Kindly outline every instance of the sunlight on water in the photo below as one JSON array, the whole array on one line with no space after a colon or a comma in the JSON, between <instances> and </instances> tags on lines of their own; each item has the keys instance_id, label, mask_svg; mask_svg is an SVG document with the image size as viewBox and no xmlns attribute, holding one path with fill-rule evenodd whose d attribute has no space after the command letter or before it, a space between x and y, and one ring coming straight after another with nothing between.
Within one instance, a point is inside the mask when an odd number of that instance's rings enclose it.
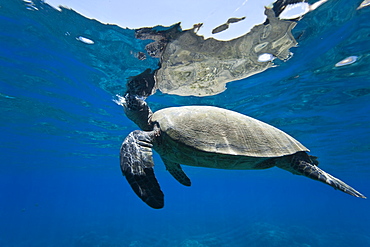
<instances>
[{"instance_id":1,"label":"sunlight on water","mask_svg":"<svg viewBox=\"0 0 370 247\"><path fill-rule=\"evenodd\" d=\"M80 36L77 38L76 39L84 43L89 44L91 45L95 43L95 42L87 38Z\"/></svg>"},{"instance_id":2,"label":"sunlight on water","mask_svg":"<svg viewBox=\"0 0 370 247\"><path fill-rule=\"evenodd\" d=\"M352 64L356 62L358 58L357 56L351 56L349 57L348 57L335 64L336 67L339 67Z\"/></svg>"},{"instance_id":3,"label":"sunlight on water","mask_svg":"<svg viewBox=\"0 0 370 247\"><path fill-rule=\"evenodd\" d=\"M147 49L161 44L160 40L137 38L135 30L104 24L86 18L67 8L54 9L41 1L1 1L0 6L0 127L1 131L0 180L0 246L187 246L233 246L341 246L370 246L370 226L369 201L348 196L318 182L277 169L254 171L227 171L193 167L183 167L192 179L192 187L183 187L169 175L158 154L154 153L156 175L166 193L166 208L153 211L138 199L122 176L119 167L119 149L124 138L138 127L125 116L122 106L125 102L122 97L128 89L126 83L149 68L151 74L160 68L161 58L151 56ZM370 110L370 48L369 1L330 0L305 15L290 32L299 45L289 48L294 55L285 61L271 52L260 52L253 58L275 65L260 73L241 80L229 82L222 93L204 97L170 95L159 91L145 99L154 111L173 106L194 105L212 105L240 112L270 124L290 134L311 150L311 154L319 157L320 167L347 182L369 197ZM266 44L260 42L256 49L264 49ZM155 27L157 31L170 29L167 27Z\"/></svg>"}]
</instances>

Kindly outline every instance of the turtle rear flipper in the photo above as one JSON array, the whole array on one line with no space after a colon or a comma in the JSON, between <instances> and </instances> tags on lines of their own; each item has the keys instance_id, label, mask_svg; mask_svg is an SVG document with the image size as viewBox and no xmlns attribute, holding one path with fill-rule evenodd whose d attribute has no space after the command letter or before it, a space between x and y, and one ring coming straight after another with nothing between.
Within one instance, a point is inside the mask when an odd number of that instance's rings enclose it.
<instances>
[{"instance_id":1,"label":"turtle rear flipper","mask_svg":"<svg viewBox=\"0 0 370 247\"><path fill-rule=\"evenodd\" d=\"M316 165L310 163L313 163L305 152L298 152L297 154L293 155L293 157L289 171L293 172L295 174L303 175L310 178L327 184L334 188L356 197L367 198L356 190L339 179L329 174L322 170Z\"/></svg>"},{"instance_id":2,"label":"turtle rear flipper","mask_svg":"<svg viewBox=\"0 0 370 247\"><path fill-rule=\"evenodd\" d=\"M154 165L152 157L152 144L153 140L157 134L158 130L148 132L136 130L132 132L127 136L122 144L120 152L120 164L122 173L126 178L128 182L136 194L147 204L151 207L156 209L163 208L164 204L164 195L160 188L160 187L154 173L153 167Z\"/></svg>"},{"instance_id":3,"label":"turtle rear flipper","mask_svg":"<svg viewBox=\"0 0 370 247\"><path fill-rule=\"evenodd\" d=\"M180 164L172 162L162 158L163 161L168 171L177 181L186 186L191 186L191 181L184 172L181 167Z\"/></svg>"}]
</instances>

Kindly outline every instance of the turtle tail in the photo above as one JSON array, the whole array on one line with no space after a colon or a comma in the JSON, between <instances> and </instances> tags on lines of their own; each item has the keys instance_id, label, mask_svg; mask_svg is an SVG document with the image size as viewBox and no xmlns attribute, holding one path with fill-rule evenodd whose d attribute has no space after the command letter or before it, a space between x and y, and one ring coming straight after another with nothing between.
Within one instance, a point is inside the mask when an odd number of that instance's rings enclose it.
<instances>
[{"instance_id":1,"label":"turtle tail","mask_svg":"<svg viewBox=\"0 0 370 247\"><path fill-rule=\"evenodd\" d=\"M294 155L291 164L291 168L295 171L291 171L296 174L303 175L310 178L327 184L334 188L356 197L362 198L366 198L365 196L356 190L339 179L331 175L320 169L317 165L311 164L310 160L307 154L303 152L304 153L298 153Z\"/></svg>"}]
</instances>

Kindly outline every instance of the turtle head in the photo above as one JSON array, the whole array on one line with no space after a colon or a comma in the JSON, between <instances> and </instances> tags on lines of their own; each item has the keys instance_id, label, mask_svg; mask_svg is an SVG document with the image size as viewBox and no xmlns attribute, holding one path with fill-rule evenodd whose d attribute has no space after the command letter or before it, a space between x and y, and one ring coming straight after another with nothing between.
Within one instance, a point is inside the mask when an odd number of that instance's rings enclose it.
<instances>
[{"instance_id":1,"label":"turtle head","mask_svg":"<svg viewBox=\"0 0 370 247\"><path fill-rule=\"evenodd\" d=\"M153 114L145 100L149 96L153 94L156 91L154 75L155 71L150 70L152 69L148 69L138 75L130 78L127 84L127 90L124 97L118 96L118 100L115 100L116 103L123 106L126 114L128 118L137 124L141 129L146 131L153 130L153 127L150 123L150 118L152 114Z\"/></svg>"},{"instance_id":2,"label":"turtle head","mask_svg":"<svg viewBox=\"0 0 370 247\"><path fill-rule=\"evenodd\" d=\"M153 114L146 101L144 97L141 97L137 95L132 95L128 93L123 97L120 97L119 102L120 100L120 105L122 105L126 114L128 118L138 125L142 130L152 130L153 128L149 121L152 114Z\"/></svg>"}]
</instances>

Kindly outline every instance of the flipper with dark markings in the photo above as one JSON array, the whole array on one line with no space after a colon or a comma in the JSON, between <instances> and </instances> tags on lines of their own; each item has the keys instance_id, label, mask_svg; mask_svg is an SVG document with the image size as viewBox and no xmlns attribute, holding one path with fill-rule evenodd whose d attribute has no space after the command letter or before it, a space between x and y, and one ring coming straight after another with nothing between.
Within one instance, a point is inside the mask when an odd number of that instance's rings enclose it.
<instances>
[{"instance_id":1,"label":"flipper with dark markings","mask_svg":"<svg viewBox=\"0 0 370 247\"><path fill-rule=\"evenodd\" d=\"M365 196L356 190L339 179L320 169L310 158L305 152L298 152L292 156L293 158L291 162L291 166L287 169L287 167L280 167L290 171L295 174L302 175L329 185L334 188L356 197L362 198L366 198Z\"/></svg>"},{"instance_id":2,"label":"flipper with dark markings","mask_svg":"<svg viewBox=\"0 0 370 247\"><path fill-rule=\"evenodd\" d=\"M167 170L177 181L186 186L191 186L191 182L190 180L184 172L181 167L180 164L169 161L162 158Z\"/></svg>"},{"instance_id":3,"label":"flipper with dark markings","mask_svg":"<svg viewBox=\"0 0 370 247\"><path fill-rule=\"evenodd\" d=\"M120 164L122 173L125 177L136 194L147 204L151 207L156 209L163 208L164 204L164 195L154 174L152 154L152 143L158 132L158 130L150 131L141 131L137 130L132 132L127 136L122 144L120 152Z\"/></svg>"}]
</instances>

